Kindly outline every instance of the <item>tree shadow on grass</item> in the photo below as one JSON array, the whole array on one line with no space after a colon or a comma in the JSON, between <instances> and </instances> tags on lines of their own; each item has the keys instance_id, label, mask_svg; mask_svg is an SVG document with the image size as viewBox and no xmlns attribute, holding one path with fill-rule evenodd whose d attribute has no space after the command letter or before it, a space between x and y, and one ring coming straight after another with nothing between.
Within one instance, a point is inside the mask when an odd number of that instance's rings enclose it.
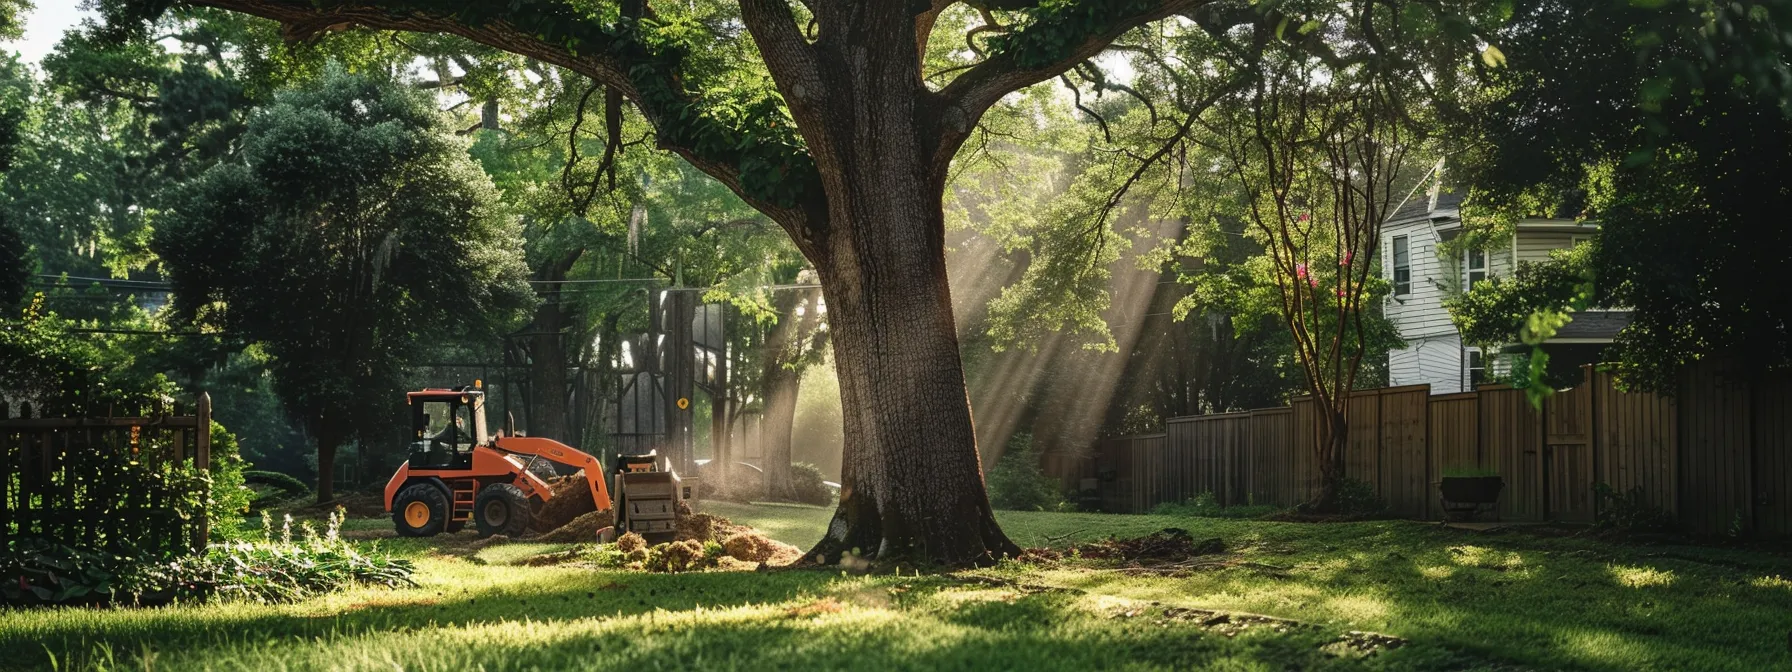
<instances>
[{"instance_id":1,"label":"tree shadow on grass","mask_svg":"<svg viewBox=\"0 0 1792 672\"><path fill-rule=\"evenodd\" d=\"M442 594L411 589L386 596L404 603L361 606L326 615L248 610L183 615L179 610L144 611L141 618L60 618L32 632L0 635L0 666L42 669L53 651L64 669L86 667L109 658L130 668L150 657L160 668L429 669L707 668L724 669L1194 669L1221 667L1252 669L1356 669L1363 661L1330 657L1319 650L1328 633L1245 633L1233 638L1207 632L1187 621L1119 618L1090 608L1080 597L1063 591L1019 595L999 588L969 587L945 577L846 577L823 571L667 575L605 572L561 581L533 592Z\"/></svg>"}]
</instances>

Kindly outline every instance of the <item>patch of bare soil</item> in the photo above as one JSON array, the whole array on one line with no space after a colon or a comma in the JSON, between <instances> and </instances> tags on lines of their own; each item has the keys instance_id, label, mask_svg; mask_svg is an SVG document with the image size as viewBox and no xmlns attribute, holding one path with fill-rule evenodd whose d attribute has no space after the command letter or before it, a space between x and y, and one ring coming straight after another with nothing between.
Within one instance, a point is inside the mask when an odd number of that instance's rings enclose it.
<instances>
[{"instance_id":1,"label":"patch of bare soil","mask_svg":"<svg viewBox=\"0 0 1792 672\"><path fill-rule=\"evenodd\" d=\"M1244 568L1275 577L1286 577L1290 568L1246 560L1218 538L1196 539L1183 529L1168 528L1140 537L1123 539L1111 537L1105 540L1075 545L1064 551L1047 548L1025 549L1018 559L1024 562L1043 564L1055 563L1069 557L1112 561L1120 564L1118 568L1107 570L1125 573L1170 576L1185 576L1195 572L1234 568Z\"/></svg>"}]
</instances>

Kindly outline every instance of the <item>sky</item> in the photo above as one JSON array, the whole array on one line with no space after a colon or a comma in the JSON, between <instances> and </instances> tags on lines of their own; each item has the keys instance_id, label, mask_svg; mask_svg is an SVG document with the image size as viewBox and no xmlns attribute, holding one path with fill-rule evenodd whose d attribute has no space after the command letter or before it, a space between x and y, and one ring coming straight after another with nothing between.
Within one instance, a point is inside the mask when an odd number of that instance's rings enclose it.
<instances>
[{"instance_id":1,"label":"sky","mask_svg":"<svg viewBox=\"0 0 1792 672\"><path fill-rule=\"evenodd\" d=\"M0 42L0 47L9 52L18 52L26 63L36 64L55 47L65 31L76 26L82 18L95 15L93 11L79 8L82 3L77 0L35 0L36 8L27 14L24 39Z\"/></svg>"}]
</instances>

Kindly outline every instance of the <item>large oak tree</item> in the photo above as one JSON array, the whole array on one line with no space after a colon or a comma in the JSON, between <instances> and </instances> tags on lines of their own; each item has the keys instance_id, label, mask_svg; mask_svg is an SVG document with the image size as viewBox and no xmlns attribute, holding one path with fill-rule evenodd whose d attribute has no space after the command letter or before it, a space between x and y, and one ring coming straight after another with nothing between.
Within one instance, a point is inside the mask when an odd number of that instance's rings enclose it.
<instances>
[{"instance_id":1,"label":"large oak tree","mask_svg":"<svg viewBox=\"0 0 1792 672\"><path fill-rule=\"evenodd\" d=\"M608 2L561 0L181 0L181 4L225 8L279 21L291 40L357 27L451 34L583 74L634 105L655 128L657 143L721 182L780 225L817 270L824 290L845 410L841 507L811 557L829 563L849 554L887 559L908 554L946 563L979 562L1016 550L992 517L981 478L946 274L942 201L950 164L985 112L1009 93L1053 79L1095 57L1122 34L1177 14L1185 25L1221 34L1234 25L1253 24L1259 47L1269 34L1291 42L1314 41L1276 6L1339 4L1213 0L802 0L737 0L653 5L644 0ZM111 25L127 27L173 3L168 0L108 0ZM988 22L970 33L930 41L934 29L967 5ZM964 62L943 70L927 71L941 44ZM1354 3L1399 12L1399 2ZM1420 4L1439 7L1467 1L1437 0Z\"/></svg>"}]
</instances>

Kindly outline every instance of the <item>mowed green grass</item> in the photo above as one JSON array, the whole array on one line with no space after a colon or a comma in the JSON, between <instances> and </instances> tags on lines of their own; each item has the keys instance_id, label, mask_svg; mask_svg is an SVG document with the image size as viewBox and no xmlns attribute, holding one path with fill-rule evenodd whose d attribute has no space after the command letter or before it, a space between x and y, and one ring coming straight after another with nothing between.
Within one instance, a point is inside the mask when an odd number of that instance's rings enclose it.
<instances>
[{"instance_id":1,"label":"mowed green grass","mask_svg":"<svg viewBox=\"0 0 1792 672\"><path fill-rule=\"evenodd\" d=\"M0 669L510 669L1442 669L1739 670L1792 669L1792 567L1786 556L1757 551L1683 547L1631 547L1509 533L1489 535L1395 521L1320 525L1169 517L1002 512L999 518L1014 540L1029 547L1178 528L1227 540L1234 560L1257 563L1172 577L1134 576L1075 561L1058 567L1015 565L952 574L857 576L826 570L664 575L510 564L564 545L510 544L467 552L464 539L378 542L417 561L419 589L354 589L292 605L218 604L151 609L0 611ZM711 503L702 507L801 546L818 539L832 511L813 507ZM1259 626L1228 638L1188 620L1164 618L1159 605L1269 614L1313 625L1282 632ZM1366 658L1332 656L1322 645L1353 629L1406 638L1410 644Z\"/></svg>"}]
</instances>

